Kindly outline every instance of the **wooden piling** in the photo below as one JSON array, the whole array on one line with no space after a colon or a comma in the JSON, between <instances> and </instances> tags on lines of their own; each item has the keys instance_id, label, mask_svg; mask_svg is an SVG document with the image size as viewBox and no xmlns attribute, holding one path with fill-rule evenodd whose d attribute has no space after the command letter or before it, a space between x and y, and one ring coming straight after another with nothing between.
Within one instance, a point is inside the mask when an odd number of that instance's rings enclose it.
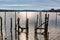
<instances>
[{"instance_id":1,"label":"wooden piling","mask_svg":"<svg viewBox=\"0 0 60 40\"><path fill-rule=\"evenodd\" d=\"M16 27L17 29L16 22L16 11L15 13L15 40L17 40L17 36Z\"/></svg>"},{"instance_id":2,"label":"wooden piling","mask_svg":"<svg viewBox=\"0 0 60 40\"><path fill-rule=\"evenodd\" d=\"M19 16L17 21L18 21L18 40L21 40L19 38L20 38L19 34L20 35L19 29L20 25L19 24L20 21Z\"/></svg>"},{"instance_id":3,"label":"wooden piling","mask_svg":"<svg viewBox=\"0 0 60 40\"><path fill-rule=\"evenodd\" d=\"M37 35L37 30L38 20L38 16L37 14L37 19L35 25L35 37L34 35L35 40L38 40Z\"/></svg>"},{"instance_id":4,"label":"wooden piling","mask_svg":"<svg viewBox=\"0 0 60 40\"><path fill-rule=\"evenodd\" d=\"M1 40L3 40L3 36L2 27L2 17L0 17L1 27Z\"/></svg>"},{"instance_id":5,"label":"wooden piling","mask_svg":"<svg viewBox=\"0 0 60 40\"><path fill-rule=\"evenodd\" d=\"M28 23L29 19L27 17L26 22L26 40L28 40L28 36L29 30Z\"/></svg>"},{"instance_id":6,"label":"wooden piling","mask_svg":"<svg viewBox=\"0 0 60 40\"><path fill-rule=\"evenodd\" d=\"M11 26L10 30L11 34L11 40L13 40L12 28L12 18L10 19L11 21Z\"/></svg>"},{"instance_id":7,"label":"wooden piling","mask_svg":"<svg viewBox=\"0 0 60 40\"><path fill-rule=\"evenodd\" d=\"M48 17L46 13L45 16L45 23L44 34L44 40L48 40L48 26L49 14Z\"/></svg>"}]
</instances>

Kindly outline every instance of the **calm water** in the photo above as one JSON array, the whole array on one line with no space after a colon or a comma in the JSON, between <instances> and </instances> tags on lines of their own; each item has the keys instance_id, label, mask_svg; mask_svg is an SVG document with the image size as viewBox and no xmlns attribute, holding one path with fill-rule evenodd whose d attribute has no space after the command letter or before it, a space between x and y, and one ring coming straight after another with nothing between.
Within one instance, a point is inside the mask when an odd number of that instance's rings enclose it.
<instances>
[{"instance_id":1,"label":"calm water","mask_svg":"<svg viewBox=\"0 0 60 40\"><path fill-rule=\"evenodd\" d=\"M49 40L59 40L60 39L60 36L59 35L60 35L60 15L58 15L58 14L60 14L60 13L57 13L57 21L56 21L56 13L55 12L48 12L49 15L49 27L48 27L48 31L49 31ZM39 14L39 12L28 12L27 16L29 18L29 40L34 40L34 24L36 22L36 16L37 16L37 14ZM10 40L10 18L14 18L12 19L13 20L13 40L15 40L15 37L14 37L15 33L14 33L15 31L14 31L14 28L15 28L15 12L8 12L6 13L6 29L7 31L6 31L7 34L6 34L7 36L6 37L7 37L7 40ZM19 16L22 19L20 20L21 22L20 23L22 27L25 27L26 15L25 14L26 14L26 12L21 12L19 13L17 12L17 15L16 15L18 19ZM0 12L0 15L3 18L3 34L4 36L3 37L5 37L5 29L4 29L4 17L5 17L5 15L4 12ZM44 22L45 19L44 19L46 13L45 12L42 12L42 24ZM24 33L21 34L21 40L25 40L25 37L26 35ZM41 36L41 40L43 40L43 36ZM56 23L57 22L57 23Z\"/></svg>"}]
</instances>

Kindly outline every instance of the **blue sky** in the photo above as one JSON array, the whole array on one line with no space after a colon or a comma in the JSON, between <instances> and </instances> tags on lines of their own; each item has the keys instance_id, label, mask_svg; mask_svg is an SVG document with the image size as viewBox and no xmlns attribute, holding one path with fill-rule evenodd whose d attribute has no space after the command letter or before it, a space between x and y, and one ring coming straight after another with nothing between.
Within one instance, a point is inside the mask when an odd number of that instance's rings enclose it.
<instances>
[{"instance_id":1,"label":"blue sky","mask_svg":"<svg viewBox=\"0 0 60 40\"><path fill-rule=\"evenodd\" d=\"M60 0L0 0L0 9L9 9L22 10L27 10L25 9L30 10L28 9L33 10L40 10L45 9L49 9L53 8L58 9L60 8Z\"/></svg>"}]
</instances>

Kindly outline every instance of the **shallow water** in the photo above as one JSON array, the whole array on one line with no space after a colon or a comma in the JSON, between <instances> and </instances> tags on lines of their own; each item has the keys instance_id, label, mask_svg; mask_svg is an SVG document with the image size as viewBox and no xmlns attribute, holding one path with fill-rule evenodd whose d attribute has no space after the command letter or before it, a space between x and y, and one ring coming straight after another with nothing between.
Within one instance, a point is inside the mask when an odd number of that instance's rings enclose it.
<instances>
[{"instance_id":1,"label":"shallow water","mask_svg":"<svg viewBox=\"0 0 60 40\"><path fill-rule=\"evenodd\" d=\"M60 15L59 16L58 14L59 14L60 14L60 13L59 13L57 13L57 20L56 22L56 13L54 12L49 12L46 14L49 14L49 23L48 27L49 35L49 40L59 40L60 38L59 34L60 36L60 30L59 32L60 28ZM36 17L38 13L39 15L39 12L31 12L29 13L28 11L28 16L27 16L29 19L29 40L34 40L34 25L36 21ZM12 16L13 20L12 18L13 22L13 31L12 29L13 33L13 40L15 40L15 35L14 37L15 33L14 29L15 27L15 12L7 12L6 15L6 28L7 32L6 30L7 34L6 33L7 37L6 35L7 39L8 40L10 40L10 19ZM17 11L17 16L16 14L17 18L20 17L21 18L20 22L21 21L20 23L22 27L25 27L26 15L25 16L26 12L20 12L20 15ZM4 36L2 37L5 37L5 32L4 25L4 21L5 13L4 12L0 12L0 16L2 16L3 22L3 34ZM45 19L44 19L46 12L42 12L42 23L43 23ZM21 40L25 40L25 34L21 34L20 38L21 36ZM43 40L44 39L42 35L41 38L42 36L41 40ZM23 14L22 15L22 13L23 13ZM16 19L16 21L17 21L17 20ZM57 39L57 37L58 37L58 38Z\"/></svg>"}]
</instances>

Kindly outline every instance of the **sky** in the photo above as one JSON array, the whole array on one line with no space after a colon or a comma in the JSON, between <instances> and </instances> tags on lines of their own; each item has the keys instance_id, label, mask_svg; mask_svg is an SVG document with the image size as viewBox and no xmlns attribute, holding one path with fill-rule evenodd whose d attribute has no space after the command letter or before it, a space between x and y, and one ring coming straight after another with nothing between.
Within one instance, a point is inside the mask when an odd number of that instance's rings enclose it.
<instances>
[{"instance_id":1,"label":"sky","mask_svg":"<svg viewBox=\"0 0 60 40\"><path fill-rule=\"evenodd\" d=\"M53 8L58 9L60 8L60 0L0 0L0 9L9 9L22 10L40 10L44 9L44 10Z\"/></svg>"}]
</instances>

